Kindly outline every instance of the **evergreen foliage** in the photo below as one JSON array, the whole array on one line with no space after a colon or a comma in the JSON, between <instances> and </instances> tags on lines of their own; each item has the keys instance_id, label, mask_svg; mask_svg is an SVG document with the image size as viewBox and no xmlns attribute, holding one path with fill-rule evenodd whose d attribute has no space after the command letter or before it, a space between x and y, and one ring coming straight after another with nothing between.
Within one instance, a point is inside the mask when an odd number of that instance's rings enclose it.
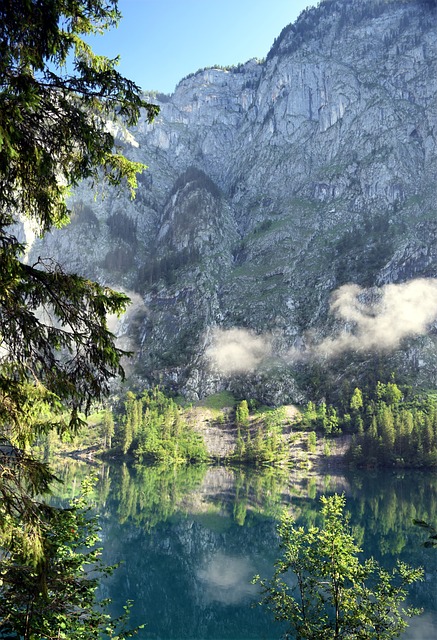
<instances>
[{"instance_id":1,"label":"evergreen foliage","mask_svg":"<svg viewBox=\"0 0 437 640\"><path fill-rule=\"evenodd\" d=\"M35 498L47 491L53 477L49 468L32 457L30 448L36 437L56 429L60 433L75 433L84 422L79 414L108 393L110 378L123 373L120 362L123 351L117 348L106 321L107 314L124 312L128 297L75 274L66 273L61 265L48 258L39 257L33 265L25 260L26 246L16 237L20 224L26 217L40 236L68 222L70 213L66 201L69 190L84 179L101 179L112 185L126 183L133 195L136 184L136 174L144 169L144 165L130 161L115 149L115 140L107 125L110 120L122 127L135 124L143 107L150 122L158 111L157 107L144 101L139 87L118 73L116 67L118 60L95 54L85 40L88 36L102 33L117 24L120 17L116 0L12 0L0 3L0 481L0 533L3 550L24 580L33 567L40 567L41 580L47 579L52 539L58 528L57 514ZM47 629L40 637L55 637L57 631ZM18 532L21 547L17 550L15 536ZM32 615L37 615L39 609L32 607Z\"/></svg>"},{"instance_id":2,"label":"evergreen foliage","mask_svg":"<svg viewBox=\"0 0 437 640\"><path fill-rule=\"evenodd\" d=\"M392 466L407 467L437 467L437 399L431 394L405 399L402 389L393 381L385 383L378 381L373 392L366 393L356 386L347 405L347 410L343 414L335 407L322 402L317 405L310 400L302 412L301 427L323 433L329 437L342 433L353 433L352 445L346 455L346 461L357 466L380 467Z\"/></svg>"},{"instance_id":3,"label":"evergreen foliage","mask_svg":"<svg viewBox=\"0 0 437 640\"><path fill-rule=\"evenodd\" d=\"M414 519L413 521L416 526L420 527L426 531L428 535L428 539L425 541L423 546L427 548L437 547L437 529L425 521L421 520Z\"/></svg>"},{"instance_id":4,"label":"evergreen foliage","mask_svg":"<svg viewBox=\"0 0 437 640\"><path fill-rule=\"evenodd\" d=\"M235 419L237 426L242 427L248 427L249 423L249 410L247 400L242 400L237 406L236 410Z\"/></svg>"},{"instance_id":5,"label":"evergreen foliage","mask_svg":"<svg viewBox=\"0 0 437 640\"><path fill-rule=\"evenodd\" d=\"M301 424L308 429L313 430L321 431L326 435L336 434L340 432L339 421L336 408L331 405L328 406L324 401L317 405L312 401L309 401L302 414Z\"/></svg>"},{"instance_id":6,"label":"evergreen foliage","mask_svg":"<svg viewBox=\"0 0 437 640\"><path fill-rule=\"evenodd\" d=\"M307 447L309 452L311 453L315 453L316 451L317 441L317 437L315 432L311 430L308 434L307 441Z\"/></svg>"},{"instance_id":7,"label":"evergreen foliage","mask_svg":"<svg viewBox=\"0 0 437 640\"><path fill-rule=\"evenodd\" d=\"M6 541L1 538L2 546L7 548L0 561L1 584L0 597L0 637L15 639L32 640L55 638L59 640L90 640L104 637L121 639L132 637L136 631L126 631L125 626L129 605L126 609L126 614L115 620L106 612L109 601L97 602L96 595L99 579L104 575L110 575L115 567L104 566L100 558L100 551L98 547L100 529L96 517L91 515L89 505L94 479L88 478L82 485L82 492L71 504L69 509L46 509L40 524L44 528L43 543L43 560L33 565L28 565L27 536L24 523L14 527L13 539Z\"/></svg>"},{"instance_id":8,"label":"evergreen foliage","mask_svg":"<svg viewBox=\"0 0 437 640\"><path fill-rule=\"evenodd\" d=\"M121 476L109 479L115 489L108 498L117 502L117 511L120 522L130 521L149 531L159 523L164 522L181 509L181 505L190 493L198 489L206 473L206 465L201 464L191 465L180 464L176 465L163 464L145 465L140 464L128 465L124 464L120 467L111 467L110 472Z\"/></svg>"},{"instance_id":9,"label":"evergreen foliage","mask_svg":"<svg viewBox=\"0 0 437 640\"><path fill-rule=\"evenodd\" d=\"M109 118L130 124L137 120L142 106L151 120L157 112L155 107L143 101L139 88L116 71L117 60L95 55L83 38L103 31L116 24L120 16L116 0L71 3L65 0L32 2L15 0L0 5L0 369L0 436L15 449L13 466L1 455L2 480L0 490L9 508L7 496L20 495L19 485L28 466L20 466L19 461L28 459L23 451L38 433L52 429L76 431L82 422L78 413L107 392L109 378L122 372L120 361L123 351L117 348L106 322L107 313L122 313L128 301L127 297L74 274L67 273L53 260L40 258L32 265L24 261L25 246L17 240L17 224L26 216L42 234L69 221L65 198L70 188L86 177L104 177L111 185L126 181L132 190L136 186L135 176L144 166L129 161L114 150L114 138L106 126ZM58 420L40 420L42 402L49 406L51 415L59 415ZM64 407L70 409L69 420L63 421ZM27 503L20 497L20 514L24 517L22 505ZM71 59L71 72L67 70L67 58ZM38 464L31 464L35 477ZM18 494L10 489L14 483ZM44 488L45 479L38 490Z\"/></svg>"},{"instance_id":10,"label":"evergreen foliage","mask_svg":"<svg viewBox=\"0 0 437 640\"><path fill-rule=\"evenodd\" d=\"M112 437L114 436L115 430L114 424L113 415L111 410L107 410L104 412L102 433L104 440L104 449L111 449L112 443Z\"/></svg>"},{"instance_id":11,"label":"evergreen foliage","mask_svg":"<svg viewBox=\"0 0 437 640\"><path fill-rule=\"evenodd\" d=\"M330 25L333 15L338 14L339 31L345 25L357 26L368 20L376 19L387 10L387 5L399 6L401 0L368 0L364 2L344 2L340 0L322 0L317 6L308 8L302 11L295 23L287 25L275 40L267 56L267 61L276 55L289 54L311 41L322 42ZM424 20L435 18L436 0L402 0L402 4L411 6L411 11L417 11L417 7L422 5L424 13ZM408 23L408 15L405 22L401 23L399 32L387 34L385 45L390 46L390 38L399 36L400 30L405 28Z\"/></svg>"},{"instance_id":12,"label":"evergreen foliage","mask_svg":"<svg viewBox=\"0 0 437 640\"><path fill-rule=\"evenodd\" d=\"M127 392L124 411L121 411L117 417L115 432L117 447L123 455L131 454L140 460L148 460L156 462L198 462L208 459L206 447L201 437L182 417L180 407L157 387L151 390L146 390L139 398L131 392Z\"/></svg>"},{"instance_id":13,"label":"evergreen foliage","mask_svg":"<svg viewBox=\"0 0 437 640\"><path fill-rule=\"evenodd\" d=\"M346 459L358 466L437 467L437 403L435 397L429 395L422 398L418 397L408 401L403 401L402 392L393 381L386 384L378 382L373 400L367 399L355 417L355 433Z\"/></svg>"},{"instance_id":14,"label":"evergreen foliage","mask_svg":"<svg viewBox=\"0 0 437 640\"><path fill-rule=\"evenodd\" d=\"M251 424L247 401L243 400L237 407L236 412L237 437L236 446L232 457L233 461L251 464L282 464L287 462L289 458L288 444L283 435L283 425L285 414L283 407L267 411L261 415Z\"/></svg>"}]
</instances>

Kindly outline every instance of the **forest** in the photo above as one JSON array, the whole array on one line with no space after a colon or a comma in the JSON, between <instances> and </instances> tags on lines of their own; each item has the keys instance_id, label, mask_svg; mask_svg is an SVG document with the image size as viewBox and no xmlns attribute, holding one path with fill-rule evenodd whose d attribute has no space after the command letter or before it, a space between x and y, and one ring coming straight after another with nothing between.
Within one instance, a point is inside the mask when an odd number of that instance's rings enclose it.
<instances>
[{"instance_id":1,"label":"forest","mask_svg":"<svg viewBox=\"0 0 437 640\"><path fill-rule=\"evenodd\" d=\"M337 406L323 402L309 401L305 406L294 407L291 418L285 406L273 407L260 406L255 400L238 400L229 395L223 395L223 402L230 405L217 410L208 417L218 430L227 429L232 432L234 447L226 456L219 458L210 454L192 404L171 397L158 387L136 394L129 390L124 397L113 401L112 408L104 408L91 415L87 427L69 442L53 437L40 437L38 447L47 453L60 448L78 450L93 446L95 455L131 459L138 462L179 463L196 463L200 462L255 465L310 466L308 454L316 454L327 464L338 440L346 441L348 445L341 462L344 467L369 468L420 468L429 469L437 467L437 393L413 394L408 386L405 390L392 381L386 383L378 382L375 388L366 393L358 387L354 389L344 410L345 402Z\"/></svg>"},{"instance_id":2,"label":"forest","mask_svg":"<svg viewBox=\"0 0 437 640\"><path fill-rule=\"evenodd\" d=\"M138 518L144 536L175 514L182 494L175 480L179 470L186 489L196 487L207 467L237 468L237 491L232 510L235 525L242 527L248 513L249 473L258 467L267 469L254 493L266 493L271 505L261 516L279 520L278 535L286 555L277 561L273 580L255 577L263 590L260 603L273 611L275 619L285 621L303 638L395 638L420 609L408 606L400 612L411 585L421 580L424 572L401 561L389 572L373 559L362 560L342 495L320 496L320 509L301 527L279 512L281 485L273 471L279 470L281 476L295 467L310 469L317 456L329 465L338 441L348 445L340 463L355 468L434 469L437 465L437 393L416 393L392 379L354 390L337 404L324 401L322 395L302 406L265 404L227 392L211 409L209 396L196 406L158 386L130 388L125 379L125 359L132 354L118 343L109 318L125 314L130 296L68 268L52 255L30 258L25 233L30 230L39 240L73 221L73 228L102 229L116 244L103 258L100 267L113 267L121 277L136 265L131 252L139 242L141 227L118 207L103 226L90 204L70 208L69 196L86 181L103 190L124 186L133 199L145 165L124 155L125 147L116 136L144 119L145 126L152 124L160 109L147 101L142 89L117 71L118 60L94 53L88 39L118 25L121 16L116 0L15 0L0 3L0 637L12 640L121 640L141 633L141 625L130 628L128 599L119 615L112 612L110 598L101 597L101 581L119 570L117 564L103 562L101 547L120 542L105 538L106 505L119 499L117 526ZM140 275L156 290L162 281L175 286L175 271L199 266L200 250L179 247L166 256L153 253ZM99 473L82 481L69 502L53 491L60 480L53 454L60 454L61 468L68 458L84 456ZM313 10L302 14L290 50L319 33ZM207 431L228 435L232 445L224 454L210 453ZM222 194L203 172L189 171L195 189L201 187L218 199ZM298 599L286 597L282 575L291 570L299 587ZM191 316L189 328L177 334L185 354L196 337ZM111 496L109 465L118 464L119 486ZM254 233L258 240L276 225L261 222ZM435 531L426 519L418 523L434 543ZM370 13L379 17L386 3L373 0ZM325 0L319 18L339 2ZM99 481L104 491L97 500L94 491ZM165 357L170 364L174 355L168 344ZM367 8L356 14L359 22L369 13ZM279 50L285 30L269 56ZM244 65L233 70L235 74L244 72Z\"/></svg>"}]
</instances>

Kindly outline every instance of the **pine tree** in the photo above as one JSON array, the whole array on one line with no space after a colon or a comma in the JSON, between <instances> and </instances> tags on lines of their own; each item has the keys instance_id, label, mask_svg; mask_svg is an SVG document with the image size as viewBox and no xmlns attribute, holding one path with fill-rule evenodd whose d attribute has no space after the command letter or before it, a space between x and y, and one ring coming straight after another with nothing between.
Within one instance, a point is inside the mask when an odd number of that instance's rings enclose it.
<instances>
[{"instance_id":1,"label":"pine tree","mask_svg":"<svg viewBox=\"0 0 437 640\"><path fill-rule=\"evenodd\" d=\"M322 430L325 434L329 435L332 431L332 426L328 418L327 411L327 407L325 402L321 402L317 408L317 427Z\"/></svg>"},{"instance_id":2,"label":"pine tree","mask_svg":"<svg viewBox=\"0 0 437 640\"><path fill-rule=\"evenodd\" d=\"M316 445L317 441L316 432L312 431L308 433L307 440L307 447L309 452L314 453L316 452Z\"/></svg>"},{"instance_id":3,"label":"pine tree","mask_svg":"<svg viewBox=\"0 0 437 640\"><path fill-rule=\"evenodd\" d=\"M123 423L122 430L122 441L121 445L123 454L126 455L129 451L132 444L133 439L133 435L132 420L130 415L126 415Z\"/></svg>"},{"instance_id":4,"label":"pine tree","mask_svg":"<svg viewBox=\"0 0 437 640\"><path fill-rule=\"evenodd\" d=\"M101 179L112 185L124 183L133 191L136 185L136 175L145 166L130 161L114 149L114 137L107 126L110 119L121 126L135 124L143 107L150 121L158 109L144 101L140 88L117 72L116 61L95 54L85 40L88 36L100 33L117 24L120 17L116 0L37 0L13 0L0 3L0 399L0 439L14 456L0 459L0 495L6 516L0 518L0 528L8 518L33 524L29 554L36 563L43 547L42 528L37 523L47 508L32 498L47 491L51 477L50 470L30 455L29 448L37 435L54 429L75 434L83 424L80 411L88 412L93 402L101 400L108 393L110 378L123 373L120 361L124 352L117 347L107 325L107 314L124 312L128 297L66 270L52 259L39 258L32 264L23 259L26 248L17 235L20 222L26 217L41 236L69 221L69 212L65 197L83 179ZM42 423L36 414L41 401L49 406L52 418Z\"/></svg>"},{"instance_id":5,"label":"pine tree","mask_svg":"<svg viewBox=\"0 0 437 640\"><path fill-rule=\"evenodd\" d=\"M247 400L243 400L237 405L236 412L236 424L243 427L248 427L249 423L249 410Z\"/></svg>"},{"instance_id":6,"label":"pine tree","mask_svg":"<svg viewBox=\"0 0 437 640\"><path fill-rule=\"evenodd\" d=\"M104 449L110 449L112 444L112 438L114 434L114 422L112 410L109 409L104 412L103 425Z\"/></svg>"},{"instance_id":7,"label":"pine tree","mask_svg":"<svg viewBox=\"0 0 437 640\"><path fill-rule=\"evenodd\" d=\"M306 406L303 412L302 417L302 421L303 425L310 428L317 420L317 409L315 404L313 401L309 401Z\"/></svg>"},{"instance_id":8,"label":"pine tree","mask_svg":"<svg viewBox=\"0 0 437 640\"><path fill-rule=\"evenodd\" d=\"M97 602L97 587L101 577L110 575L114 569L103 564L98 546L100 530L96 517L89 514L92 488L97 478L88 478L82 485L80 494L67 509L53 508L46 513L46 520L41 523L47 534L43 538L43 549L44 561L29 567L27 559L26 536L16 535L9 547L9 551L0 558L1 583L0 596L0 637L5 638L27 640L34 640L54 638L58 640L96 640L103 637L129 638L136 634L132 631L123 631L129 609L118 619L112 619L106 611L109 601Z\"/></svg>"},{"instance_id":9,"label":"pine tree","mask_svg":"<svg viewBox=\"0 0 437 640\"><path fill-rule=\"evenodd\" d=\"M327 414L327 418L329 426L329 432L335 434L339 432L339 419L335 407L329 406L328 409Z\"/></svg>"},{"instance_id":10,"label":"pine tree","mask_svg":"<svg viewBox=\"0 0 437 640\"><path fill-rule=\"evenodd\" d=\"M378 421L378 434L382 437L382 442L386 456L392 452L394 447L395 437L394 416L391 407L383 403L378 413L377 419Z\"/></svg>"},{"instance_id":11,"label":"pine tree","mask_svg":"<svg viewBox=\"0 0 437 640\"><path fill-rule=\"evenodd\" d=\"M361 391L357 386L354 390L350 403L350 408L355 412L359 412L363 407L363 396Z\"/></svg>"}]
</instances>

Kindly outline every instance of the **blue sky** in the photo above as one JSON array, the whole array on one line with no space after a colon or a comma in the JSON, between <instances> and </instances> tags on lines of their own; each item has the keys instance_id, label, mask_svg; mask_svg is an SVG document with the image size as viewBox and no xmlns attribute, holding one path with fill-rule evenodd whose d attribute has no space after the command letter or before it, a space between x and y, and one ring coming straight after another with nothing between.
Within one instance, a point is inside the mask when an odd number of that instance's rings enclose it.
<instances>
[{"instance_id":1,"label":"blue sky","mask_svg":"<svg viewBox=\"0 0 437 640\"><path fill-rule=\"evenodd\" d=\"M240 63L254 57L263 58L284 26L294 21L303 9L317 3L310 0L119 0L119 8L123 16L118 29L110 31L93 41L95 52L114 57L120 53L121 59L119 69L122 74L133 80L145 90L156 90L171 94L179 80L198 69L216 64L224 66Z\"/></svg>"}]
</instances>

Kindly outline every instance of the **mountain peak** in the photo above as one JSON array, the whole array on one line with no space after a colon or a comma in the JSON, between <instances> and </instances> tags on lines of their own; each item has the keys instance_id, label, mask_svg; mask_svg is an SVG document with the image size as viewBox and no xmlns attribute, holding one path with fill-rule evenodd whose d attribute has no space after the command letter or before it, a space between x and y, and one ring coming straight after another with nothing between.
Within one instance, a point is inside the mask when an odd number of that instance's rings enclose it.
<instances>
[{"instance_id":1,"label":"mountain peak","mask_svg":"<svg viewBox=\"0 0 437 640\"><path fill-rule=\"evenodd\" d=\"M397 316L384 316L379 304L404 295L402 284L427 281L432 298L437 271L436 221L437 39L435 30L436 2L423 0L327 0L305 11L281 32L264 62L252 60L236 67L203 69L181 80L174 93L160 101L161 113L152 126L144 120L131 132L139 146L130 150L133 158L147 163L134 203L118 196L96 204L84 184L73 194L72 207L93 209L85 221L46 238L44 250L36 243L34 252L62 255L72 268L136 292L146 301L143 320L130 328L137 342L136 374L150 383L160 381L194 399L227 387L243 397L258 397L268 402L300 400L311 385L316 393L333 393L344 378L358 379L378 370L397 371L413 384L437 385L437 374L433 364L437 351L433 311L421 331L399 330L403 338L389 349L364 340L364 325L375 328L370 319L408 321L408 308L401 305ZM256 369L228 376L209 357L217 335L241 336L240 350L250 349L255 335L270 347ZM348 306L339 305L347 296Z\"/></svg>"}]
</instances>

